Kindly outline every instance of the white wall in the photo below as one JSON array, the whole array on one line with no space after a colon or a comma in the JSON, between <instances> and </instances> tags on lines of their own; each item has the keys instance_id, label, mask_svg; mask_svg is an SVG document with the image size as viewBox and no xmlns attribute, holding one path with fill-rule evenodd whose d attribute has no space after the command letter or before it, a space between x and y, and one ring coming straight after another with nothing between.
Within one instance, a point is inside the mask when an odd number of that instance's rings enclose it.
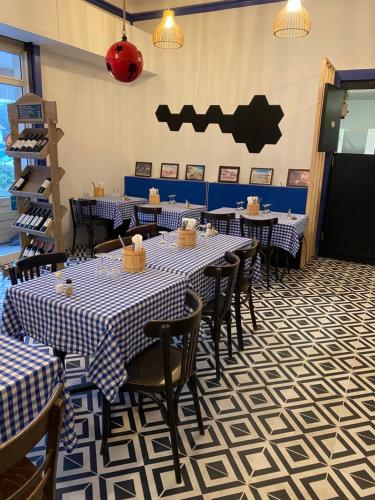
<instances>
[{"instance_id":1,"label":"white wall","mask_svg":"<svg viewBox=\"0 0 375 500\"><path fill-rule=\"evenodd\" d=\"M59 145L59 164L67 171L61 183L62 203L68 207L68 197L78 197L88 192L92 192L92 180L96 183L103 181L107 192L111 193L113 188L122 186L127 164L131 161L131 139L129 127L129 113L132 95L130 89L113 80L95 66L70 59L43 50L41 53L43 88L44 99L57 100L58 118L58 126L62 128L65 134ZM70 224L70 215L64 217L65 232Z\"/></svg>"},{"instance_id":2,"label":"white wall","mask_svg":"<svg viewBox=\"0 0 375 500\"><path fill-rule=\"evenodd\" d=\"M218 165L237 165L241 167L240 182L248 182L251 167L271 167L275 168L273 184L286 183L288 168L310 168L310 160L320 65L322 59L327 56L338 69L375 67L375 39L373 33L373 20L375 16L375 1L368 0L304 0L305 7L311 12L313 25L311 35L303 39L289 40L278 39L272 36L273 19L284 4L277 3L204 14L178 17L177 21L183 28L186 42L183 49L172 51L154 50L158 77L136 90L134 105L134 160L152 160L156 168L153 173L158 176L161 161L181 163L180 178L184 177L185 163L205 163L208 180L217 180ZM232 113L238 104L247 104L253 95L258 93L266 95L271 104L280 104L286 114L280 125L283 135L277 146L265 146L260 155L249 154L245 145L235 143L230 134L222 134L216 125L210 125L204 134L195 133L189 124L184 125L179 132L170 132L166 124L157 123L154 113L159 104L168 104L172 112L179 112L183 104L193 104L197 112L205 112L209 104L220 104L225 113ZM151 32L158 21L136 23L141 28Z\"/></svg>"}]
</instances>

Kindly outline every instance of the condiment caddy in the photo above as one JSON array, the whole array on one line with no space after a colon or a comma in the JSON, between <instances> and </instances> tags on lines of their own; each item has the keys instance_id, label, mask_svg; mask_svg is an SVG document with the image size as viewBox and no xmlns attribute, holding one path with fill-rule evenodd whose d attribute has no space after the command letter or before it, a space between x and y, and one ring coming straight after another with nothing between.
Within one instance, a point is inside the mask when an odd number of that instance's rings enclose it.
<instances>
[{"instance_id":1,"label":"condiment caddy","mask_svg":"<svg viewBox=\"0 0 375 500\"><path fill-rule=\"evenodd\" d=\"M160 204L160 197L159 190L156 188L150 188L149 191L149 203L152 204Z\"/></svg>"},{"instance_id":2,"label":"condiment caddy","mask_svg":"<svg viewBox=\"0 0 375 500\"><path fill-rule=\"evenodd\" d=\"M247 214L251 216L258 216L260 212L260 205L259 198L256 196L251 196L247 197L247 199L248 204L247 205Z\"/></svg>"},{"instance_id":3,"label":"condiment caddy","mask_svg":"<svg viewBox=\"0 0 375 500\"><path fill-rule=\"evenodd\" d=\"M132 241L132 245L126 246L125 245L120 235L119 238L121 242L123 247L122 265L124 272L134 273L141 272L145 270L146 264L146 253L145 249L142 244L142 235L137 234L133 236Z\"/></svg>"},{"instance_id":4,"label":"condiment caddy","mask_svg":"<svg viewBox=\"0 0 375 500\"><path fill-rule=\"evenodd\" d=\"M104 196L104 183L102 182L99 183L99 185L95 185L94 182L92 182L94 190L93 189L94 197L100 197Z\"/></svg>"},{"instance_id":5,"label":"condiment caddy","mask_svg":"<svg viewBox=\"0 0 375 500\"><path fill-rule=\"evenodd\" d=\"M195 248L197 239L196 228L197 220L190 218L182 218L182 226L178 230L178 246L182 248Z\"/></svg>"}]
</instances>

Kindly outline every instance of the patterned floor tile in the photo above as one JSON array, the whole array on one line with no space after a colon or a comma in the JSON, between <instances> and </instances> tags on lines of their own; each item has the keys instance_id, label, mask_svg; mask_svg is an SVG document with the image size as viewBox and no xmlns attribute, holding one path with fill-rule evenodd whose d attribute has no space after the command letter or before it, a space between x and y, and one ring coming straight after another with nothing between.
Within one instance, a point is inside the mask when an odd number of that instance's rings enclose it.
<instances>
[{"instance_id":1,"label":"patterned floor tile","mask_svg":"<svg viewBox=\"0 0 375 500\"><path fill-rule=\"evenodd\" d=\"M254 333L248 308L242 310L244 350L238 353L235 323L233 323L233 357L229 359L224 331L220 345L222 376L221 381L216 381L212 341L204 328L200 341L197 358L200 398L205 431L203 436L199 433L191 395L186 388L180 396L179 414L180 452L182 484L176 484L172 459L169 431L162 419L158 408L150 399L143 402L144 413L139 414L137 395L125 393L118 396L111 409L111 435L108 442L108 451L101 455L101 403L98 390L73 395L79 446L69 455L60 450L57 474L57 498L66 500L97 499L153 499L161 498L198 500L297 499L375 499L375 267L318 258L302 270L292 270L282 284L273 282L269 292L261 285L254 286L254 300L259 328ZM88 358L70 355L67 359L67 381L69 385L85 380ZM32 451L31 458L37 464L42 460L45 445L41 444ZM0 279L0 297L4 294L10 282ZM71 259L68 265L75 265L78 259Z\"/></svg>"}]
</instances>

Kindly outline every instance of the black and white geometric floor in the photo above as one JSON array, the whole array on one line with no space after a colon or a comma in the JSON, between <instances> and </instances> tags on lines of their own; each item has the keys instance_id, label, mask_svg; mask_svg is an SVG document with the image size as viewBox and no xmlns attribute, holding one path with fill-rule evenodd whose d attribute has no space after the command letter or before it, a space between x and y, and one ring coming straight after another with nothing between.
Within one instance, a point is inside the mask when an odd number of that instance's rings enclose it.
<instances>
[{"instance_id":1,"label":"black and white geometric floor","mask_svg":"<svg viewBox=\"0 0 375 500\"><path fill-rule=\"evenodd\" d=\"M61 451L58 465L57 498L66 500L91 499L230 499L330 499L375 498L375 267L318 258L303 270L291 271L282 284L273 282L270 292L259 286L255 291L255 305L259 329L253 334L248 310L243 311L245 349L239 353L235 347L233 358L227 358L226 343L222 342L222 381L215 382L212 344L202 339L199 348L198 361L199 385L205 428L204 437L198 433L190 393L184 392L179 409L183 484L176 484L172 465L169 434L154 404L145 402L145 417L139 418L136 396L125 394L112 406L112 434L107 455L100 455L101 433L101 412L96 391L73 396L79 445L70 456ZM74 383L83 378L86 359L70 356L67 362L67 382ZM38 459L38 450L34 450L34 458Z\"/></svg>"}]
</instances>

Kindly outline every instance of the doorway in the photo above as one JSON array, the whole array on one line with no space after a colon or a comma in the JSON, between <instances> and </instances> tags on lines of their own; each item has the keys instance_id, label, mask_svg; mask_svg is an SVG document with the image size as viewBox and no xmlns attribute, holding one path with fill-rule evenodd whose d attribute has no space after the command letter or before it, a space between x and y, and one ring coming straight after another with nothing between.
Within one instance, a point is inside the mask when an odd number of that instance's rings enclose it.
<instances>
[{"instance_id":1,"label":"doorway","mask_svg":"<svg viewBox=\"0 0 375 500\"><path fill-rule=\"evenodd\" d=\"M319 150L329 153L325 171L325 180L321 203L321 219L319 239L319 256L375 264L375 226L372 216L372 202L375 191L375 81L370 79L358 81L354 80L354 72L338 72L338 74L350 73L352 81L335 81L336 85L328 85L325 91ZM367 76L375 71L365 70Z\"/></svg>"}]
</instances>

